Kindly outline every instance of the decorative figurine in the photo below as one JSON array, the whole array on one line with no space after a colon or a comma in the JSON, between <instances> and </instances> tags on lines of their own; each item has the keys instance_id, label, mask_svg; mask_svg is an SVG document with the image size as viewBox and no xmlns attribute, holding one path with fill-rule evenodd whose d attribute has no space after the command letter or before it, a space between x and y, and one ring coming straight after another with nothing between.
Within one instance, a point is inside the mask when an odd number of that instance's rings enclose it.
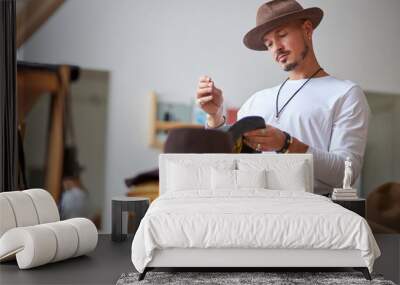
<instances>
[{"instance_id":1,"label":"decorative figurine","mask_svg":"<svg viewBox=\"0 0 400 285\"><path fill-rule=\"evenodd\" d=\"M345 163L345 167L343 183L343 189L353 189L351 188L352 174L352 169L351 167L352 163L350 157L347 157Z\"/></svg>"},{"instance_id":2,"label":"decorative figurine","mask_svg":"<svg viewBox=\"0 0 400 285\"><path fill-rule=\"evenodd\" d=\"M332 195L332 200L354 200L358 199L357 189L351 187L351 184L353 175L352 166L351 168L352 163L350 157L346 157L345 164L344 176L343 181L343 187L341 188L334 188Z\"/></svg>"}]
</instances>

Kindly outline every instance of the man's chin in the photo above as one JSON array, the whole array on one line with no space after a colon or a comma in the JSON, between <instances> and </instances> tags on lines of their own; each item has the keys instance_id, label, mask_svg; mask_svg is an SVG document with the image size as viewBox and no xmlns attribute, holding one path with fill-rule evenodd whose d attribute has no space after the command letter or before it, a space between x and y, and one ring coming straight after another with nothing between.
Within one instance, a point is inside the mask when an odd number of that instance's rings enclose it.
<instances>
[{"instance_id":1,"label":"man's chin","mask_svg":"<svg viewBox=\"0 0 400 285\"><path fill-rule=\"evenodd\" d=\"M294 63L286 63L282 65L284 71L288 72L294 70L297 66L298 65L295 61Z\"/></svg>"}]
</instances>

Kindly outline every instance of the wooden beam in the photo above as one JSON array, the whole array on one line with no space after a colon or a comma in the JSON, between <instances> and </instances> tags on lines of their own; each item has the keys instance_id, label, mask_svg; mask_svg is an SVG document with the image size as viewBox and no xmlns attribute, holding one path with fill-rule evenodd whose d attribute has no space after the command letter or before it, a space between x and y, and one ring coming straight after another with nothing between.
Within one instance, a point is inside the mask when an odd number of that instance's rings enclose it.
<instances>
[{"instance_id":1,"label":"wooden beam","mask_svg":"<svg viewBox=\"0 0 400 285\"><path fill-rule=\"evenodd\" d=\"M149 145L152 147L159 147L157 146L156 145L156 131L157 111L157 96L154 90L149 94L150 98L150 104L149 123Z\"/></svg>"},{"instance_id":2,"label":"wooden beam","mask_svg":"<svg viewBox=\"0 0 400 285\"><path fill-rule=\"evenodd\" d=\"M17 12L16 27L16 43L18 48L48 19L64 2L64 0L30 0L25 2Z\"/></svg>"},{"instance_id":3,"label":"wooden beam","mask_svg":"<svg viewBox=\"0 0 400 285\"><path fill-rule=\"evenodd\" d=\"M196 124L188 122L172 121L156 121L156 130L159 131L165 131L180 128L204 128L204 125Z\"/></svg>"},{"instance_id":4,"label":"wooden beam","mask_svg":"<svg viewBox=\"0 0 400 285\"><path fill-rule=\"evenodd\" d=\"M19 122L23 123L27 115L31 110L39 98L44 94L54 94L59 90L60 86L60 82L58 77L56 73L48 71L42 70L18 70L17 76L18 114Z\"/></svg>"},{"instance_id":5,"label":"wooden beam","mask_svg":"<svg viewBox=\"0 0 400 285\"><path fill-rule=\"evenodd\" d=\"M62 187L63 161L64 149L64 125L65 113L66 95L68 97L70 77L70 70L68 66L62 65L64 66L60 66L59 73L60 87L59 91L52 96L51 108L50 125L48 141L45 184L48 192L50 192L57 204L58 203L61 195Z\"/></svg>"}]
</instances>

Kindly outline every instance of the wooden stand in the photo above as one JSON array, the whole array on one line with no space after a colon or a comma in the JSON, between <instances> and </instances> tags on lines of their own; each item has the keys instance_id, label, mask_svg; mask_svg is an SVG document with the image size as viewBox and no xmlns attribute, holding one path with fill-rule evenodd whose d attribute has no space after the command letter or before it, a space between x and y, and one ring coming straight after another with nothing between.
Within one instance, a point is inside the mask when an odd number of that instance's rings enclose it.
<instances>
[{"instance_id":1,"label":"wooden stand","mask_svg":"<svg viewBox=\"0 0 400 285\"><path fill-rule=\"evenodd\" d=\"M364 218L366 217L365 210L365 199L361 198L356 198L358 199L351 199L353 200L347 199L332 199L333 202L342 206L343 207L356 213L362 217Z\"/></svg>"},{"instance_id":2,"label":"wooden stand","mask_svg":"<svg viewBox=\"0 0 400 285\"><path fill-rule=\"evenodd\" d=\"M157 139L157 133L163 131L168 131L172 129L179 128L184 128L188 127L195 128L203 128L204 126L199 124L189 123L191 122L171 121L165 121L157 119L157 105L158 101L156 93L154 91L150 93L150 116L149 121L150 121L149 144L150 147L155 148L162 150L163 148L163 143Z\"/></svg>"},{"instance_id":3,"label":"wooden stand","mask_svg":"<svg viewBox=\"0 0 400 285\"><path fill-rule=\"evenodd\" d=\"M130 234L134 235L136 232L141 220L144 216L149 206L149 199L144 197L128 197L122 196L120 197L114 197L112 200L112 241L117 241L117 242L125 240L128 234L123 233L122 231L123 226L122 221L122 216L123 212L133 212L135 219L135 226L133 232Z\"/></svg>"},{"instance_id":4,"label":"wooden stand","mask_svg":"<svg viewBox=\"0 0 400 285\"><path fill-rule=\"evenodd\" d=\"M24 134L26 122L25 121L27 115L41 96L48 93L51 97L51 102L49 127L45 176L45 189L50 192L57 204L61 194L61 185L63 166L64 138L64 123L66 98L69 92L69 85L72 78L76 79L79 72L79 68L75 66L38 64L34 64L19 62L17 75L18 117L18 126L22 134Z\"/></svg>"}]
</instances>

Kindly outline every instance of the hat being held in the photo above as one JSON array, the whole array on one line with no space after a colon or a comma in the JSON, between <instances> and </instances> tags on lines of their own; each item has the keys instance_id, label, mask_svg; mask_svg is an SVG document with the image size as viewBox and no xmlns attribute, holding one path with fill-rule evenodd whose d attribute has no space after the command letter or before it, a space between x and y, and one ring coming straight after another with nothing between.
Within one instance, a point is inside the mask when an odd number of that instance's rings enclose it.
<instances>
[{"instance_id":1,"label":"hat being held","mask_svg":"<svg viewBox=\"0 0 400 285\"><path fill-rule=\"evenodd\" d=\"M230 134L219 130L198 128L188 127L183 128L178 128L170 130L164 145L163 153L232 153L234 145Z\"/></svg>"},{"instance_id":2,"label":"hat being held","mask_svg":"<svg viewBox=\"0 0 400 285\"><path fill-rule=\"evenodd\" d=\"M323 16L323 12L319 7L315 7L304 9L296 0L273 0L261 5L258 10L256 20L256 27L251 30L244 36L243 43L250 49L261 51L262 50L267 50L263 39L265 34L285 23L300 19L309 19L312 23L314 29L318 26Z\"/></svg>"}]
</instances>

